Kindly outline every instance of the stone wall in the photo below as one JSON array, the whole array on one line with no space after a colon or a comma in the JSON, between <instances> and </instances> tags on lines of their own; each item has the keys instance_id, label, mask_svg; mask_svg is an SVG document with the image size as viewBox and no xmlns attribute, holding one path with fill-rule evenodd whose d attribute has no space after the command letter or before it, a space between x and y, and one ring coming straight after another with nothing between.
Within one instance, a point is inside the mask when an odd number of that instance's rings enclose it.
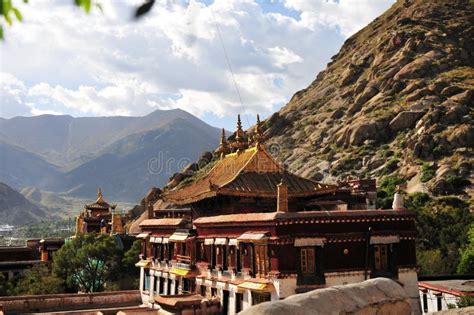
<instances>
[{"instance_id":1,"label":"stone wall","mask_svg":"<svg viewBox=\"0 0 474 315\"><path fill-rule=\"evenodd\" d=\"M80 294L59 294L28 296L0 297L0 309L7 314L16 314L28 312L40 312L76 310L109 307L115 307L136 306L141 304L140 294L138 290L132 290L128 291L123 291Z\"/></svg>"},{"instance_id":2,"label":"stone wall","mask_svg":"<svg viewBox=\"0 0 474 315\"><path fill-rule=\"evenodd\" d=\"M366 315L373 314L381 315L385 314L408 315L413 314L410 298L402 287L394 281L386 278L376 278L359 283L334 286L329 288L316 290L301 294L294 295L280 301L263 303L252 307L238 314L246 315L267 314L275 315L338 314L343 314Z\"/></svg>"}]
</instances>

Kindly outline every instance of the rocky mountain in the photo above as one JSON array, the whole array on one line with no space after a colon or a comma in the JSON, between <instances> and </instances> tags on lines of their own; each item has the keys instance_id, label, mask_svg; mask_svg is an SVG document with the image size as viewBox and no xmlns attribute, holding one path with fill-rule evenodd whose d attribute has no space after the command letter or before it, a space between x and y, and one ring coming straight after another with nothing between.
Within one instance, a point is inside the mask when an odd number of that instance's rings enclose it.
<instances>
[{"instance_id":1,"label":"rocky mountain","mask_svg":"<svg viewBox=\"0 0 474 315\"><path fill-rule=\"evenodd\" d=\"M88 198L95 195L98 186L102 187L112 200L136 202L152 186L165 184L168 178L186 164L197 158L201 151L215 147L218 142L220 132L187 112L180 110L157 111L143 117L91 117L75 118L68 116L45 115L33 117L17 117L10 119L0 119L0 180L17 189L31 186L46 191L66 193L70 196Z\"/></svg>"},{"instance_id":2,"label":"rocky mountain","mask_svg":"<svg viewBox=\"0 0 474 315\"><path fill-rule=\"evenodd\" d=\"M291 171L318 180L334 181L347 176L375 176L381 179L389 177L407 181L407 191L428 191L437 195L472 193L470 184L474 181L472 170L474 138L473 116L474 84L474 2L466 0L399 0L387 11L345 42L338 54L333 57L327 66L308 87L296 93L287 105L264 122L265 131L272 145L272 153L287 164Z\"/></svg>"},{"instance_id":3,"label":"rocky mountain","mask_svg":"<svg viewBox=\"0 0 474 315\"><path fill-rule=\"evenodd\" d=\"M32 223L36 223L49 218L49 215L39 207L26 199L23 195L18 192L4 183L0 183L0 223L5 224L18 225Z\"/></svg>"}]
</instances>

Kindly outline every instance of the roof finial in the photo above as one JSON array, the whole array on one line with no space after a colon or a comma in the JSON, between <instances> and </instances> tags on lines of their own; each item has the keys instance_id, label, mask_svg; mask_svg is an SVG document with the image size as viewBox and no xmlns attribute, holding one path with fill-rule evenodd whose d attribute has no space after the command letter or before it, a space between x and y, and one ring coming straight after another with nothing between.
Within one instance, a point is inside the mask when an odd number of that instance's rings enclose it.
<instances>
[{"instance_id":1,"label":"roof finial","mask_svg":"<svg viewBox=\"0 0 474 315\"><path fill-rule=\"evenodd\" d=\"M97 196L97 201L95 202L103 202L103 195L100 187L99 186Z\"/></svg>"},{"instance_id":2,"label":"roof finial","mask_svg":"<svg viewBox=\"0 0 474 315\"><path fill-rule=\"evenodd\" d=\"M264 135L263 135L261 123L259 115L257 113L257 120L255 128L255 140L257 148L259 148L260 149L265 139Z\"/></svg>"},{"instance_id":3,"label":"roof finial","mask_svg":"<svg viewBox=\"0 0 474 315\"><path fill-rule=\"evenodd\" d=\"M222 128L221 135L220 143L217 149L214 151L216 156L221 158L222 159L225 155L229 153L230 151L226 137L225 130L226 129Z\"/></svg>"},{"instance_id":4,"label":"roof finial","mask_svg":"<svg viewBox=\"0 0 474 315\"><path fill-rule=\"evenodd\" d=\"M245 137L244 130L243 132L242 125L240 115L241 114L238 114L237 119L237 128L235 137L235 141L234 146L237 152L240 152L246 148Z\"/></svg>"}]
</instances>

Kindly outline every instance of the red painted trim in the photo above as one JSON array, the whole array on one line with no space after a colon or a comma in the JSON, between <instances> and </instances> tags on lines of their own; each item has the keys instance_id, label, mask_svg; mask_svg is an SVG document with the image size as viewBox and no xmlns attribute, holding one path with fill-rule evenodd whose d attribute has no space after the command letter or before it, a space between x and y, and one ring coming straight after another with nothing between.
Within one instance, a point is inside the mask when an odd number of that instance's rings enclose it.
<instances>
[{"instance_id":1,"label":"red painted trim","mask_svg":"<svg viewBox=\"0 0 474 315\"><path fill-rule=\"evenodd\" d=\"M448 288L441 286L431 284L424 282L418 282L418 286L424 288L431 290L437 291L441 292L446 293L457 296L474 296L474 293L469 293L457 290L448 289Z\"/></svg>"}]
</instances>

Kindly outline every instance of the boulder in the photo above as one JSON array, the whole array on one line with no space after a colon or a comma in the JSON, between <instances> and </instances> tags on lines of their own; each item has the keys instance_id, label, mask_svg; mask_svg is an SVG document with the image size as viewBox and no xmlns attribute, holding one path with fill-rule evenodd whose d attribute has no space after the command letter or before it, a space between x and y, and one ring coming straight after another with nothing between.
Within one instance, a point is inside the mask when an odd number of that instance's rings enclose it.
<instances>
[{"instance_id":1,"label":"boulder","mask_svg":"<svg viewBox=\"0 0 474 315\"><path fill-rule=\"evenodd\" d=\"M470 103L473 97L473 93L474 94L472 90L467 90L463 92L452 96L451 95L450 100L463 104L466 104Z\"/></svg>"},{"instance_id":2,"label":"boulder","mask_svg":"<svg viewBox=\"0 0 474 315\"><path fill-rule=\"evenodd\" d=\"M458 94L464 91L463 90L463 89L457 86L451 85L442 89L441 93L440 93L442 96L449 97L453 95Z\"/></svg>"},{"instance_id":3,"label":"boulder","mask_svg":"<svg viewBox=\"0 0 474 315\"><path fill-rule=\"evenodd\" d=\"M402 68L400 70L394 77L395 80L407 79L411 79L416 78L423 76L430 67L433 66L433 61L439 58L443 54L437 51L433 50L420 57L409 63Z\"/></svg>"},{"instance_id":4,"label":"boulder","mask_svg":"<svg viewBox=\"0 0 474 315\"><path fill-rule=\"evenodd\" d=\"M396 132L404 130L410 128L414 127L417 121L424 115L424 111L405 111L401 112L389 122L389 127L392 132Z\"/></svg>"},{"instance_id":5,"label":"boulder","mask_svg":"<svg viewBox=\"0 0 474 315\"><path fill-rule=\"evenodd\" d=\"M319 314L351 314L355 315L372 314L388 314L407 315L412 314L412 310L410 299L400 285L394 281L387 278L375 278L359 283L344 285L340 285L328 288L316 290L301 294L293 295L281 301L266 302L251 307L238 314L245 315L262 315L264 314L281 315L296 314L294 315Z\"/></svg>"},{"instance_id":6,"label":"boulder","mask_svg":"<svg viewBox=\"0 0 474 315\"><path fill-rule=\"evenodd\" d=\"M340 83L341 86L345 86L354 82L357 80L361 73L361 68L358 67L351 64L346 70L342 73Z\"/></svg>"},{"instance_id":7,"label":"boulder","mask_svg":"<svg viewBox=\"0 0 474 315\"><path fill-rule=\"evenodd\" d=\"M379 92L379 90L373 85L368 85L364 90L356 99L353 107L357 107L360 111L361 106L369 100Z\"/></svg>"},{"instance_id":8,"label":"boulder","mask_svg":"<svg viewBox=\"0 0 474 315\"><path fill-rule=\"evenodd\" d=\"M429 95L430 94L430 90L428 88L424 88L416 90L406 97L406 102L411 103L409 102L414 102L420 99L425 96Z\"/></svg>"},{"instance_id":9,"label":"boulder","mask_svg":"<svg viewBox=\"0 0 474 315\"><path fill-rule=\"evenodd\" d=\"M458 127L450 134L449 139L453 147L457 148L460 147L474 147L474 127L469 125L462 125Z\"/></svg>"},{"instance_id":10,"label":"boulder","mask_svg":"<svg viewBox=\"0 0 474 315\"><path fill-rule=\"evenodd\" d=\"M423 87L425 83L424 80L420 79L416 80L415 80L407 85L400 93L400 95L408 95L415 91L415 90L419 89Z\"/></svg>"}]
</instances>

